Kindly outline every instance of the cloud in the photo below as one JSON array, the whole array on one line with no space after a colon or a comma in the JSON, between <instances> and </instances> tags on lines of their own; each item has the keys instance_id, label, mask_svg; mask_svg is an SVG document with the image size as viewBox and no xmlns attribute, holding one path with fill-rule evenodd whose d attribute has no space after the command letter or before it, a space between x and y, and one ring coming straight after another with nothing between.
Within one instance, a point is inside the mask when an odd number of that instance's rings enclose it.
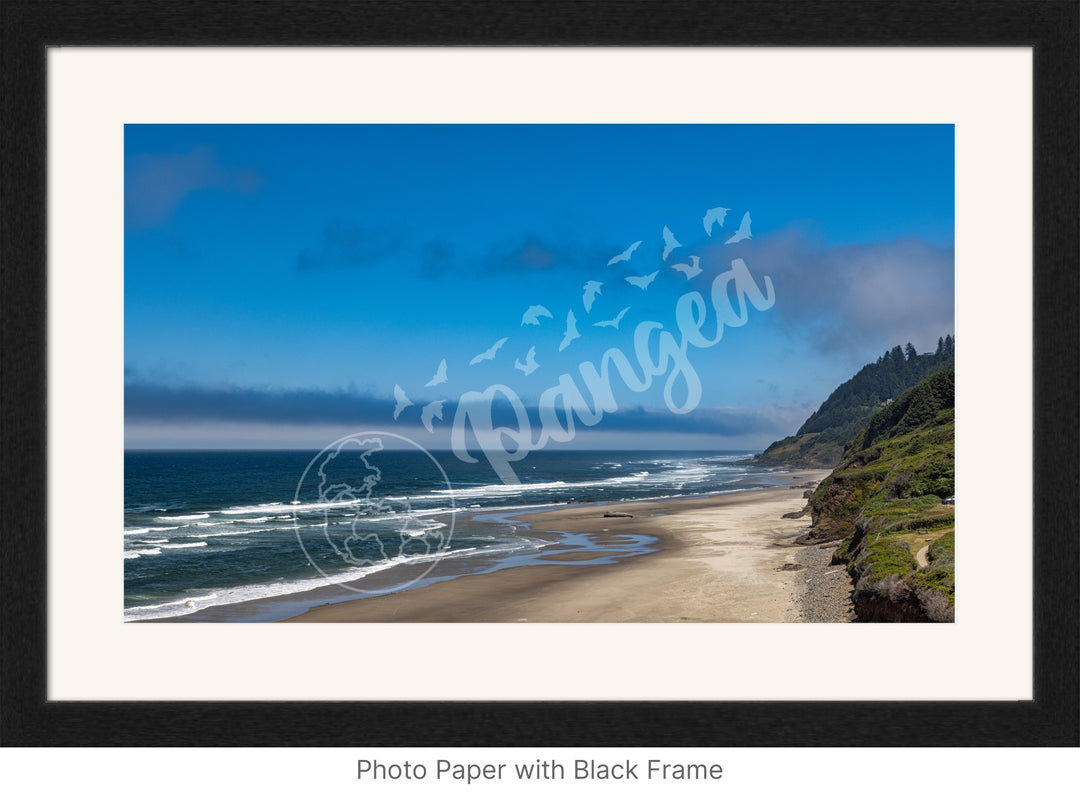
<instances>
[{"instance_id":1,"label":"cloud","mask_svg":"<svg viewBox=\"0 0 1080 802\"><path fill-rule=\"evenodd\" d=\"M626 243L602 243L598 241L587 242L571 237L562 240L549 237L541 237L530 233L492 246L480 263L487 272L528 271L551 273L559 271L590 275L611 270L607 264L612 255L625 250ZM636 261L646 262L650 257L646 255Z\"/></svg>"},{"instance_id":2,"label":"cloud","mask_svg":"<svg viewBox=\"0 0 1080 802\"><path fill-rule=\"evenodd\" d=\"M939 336L954 331L954 248L937 246L915 237L886 242L827 247L800 229L794 228L725 249L710 247L710 258L727 260L740 255L757 275L770 275L777 295L775 311L792 329L792 336L807 337L820 349L828 353L861 353L868 348L875 352L899 343L913 342L920 351L933 350Z\"/></svg>"},{"instance_id":3,"label":"cloud","mask_svg":"<svg viewBox=\"0 0 1080 802\"><path fill-rule=\"evenodd\" d=\"M129 382L125 386L125 420L130 421L222 421L272 423L327 423L360 424L371 422L384 423L392 419L393 400L350 391L296 390L273 391L248 388L184 386Z\"/></svg>"},{"instance_id":4,"label":"cloud","mask_svg":"<svg viewBox=\"0 0 1080 802\"><path fill-rule=\"evenodd\" d=\"M816 405L798 404L782 406L699 408L685 414L676 414L666 409L636 407L608 413L593 427L586 427L575 419L575 431L580 434L591 429L604 432L631 435L662 434L693 434L724 437L752 437L769 441L785 436L796 430L816 410ZM493 404L492 419L495 426L516 426L515 418L507 404ZM536 408L528 410L534 434L538 431L539 416ZM565 413L560 410L559 417L565 424Z\"/></svg>"},{"instance_id":5,"label":"cloud","mask_svg":"<svg viewBox=\"0 0 1080 802\"><path fill-rule=\"evenodd\" d=\"M225 422L251 424L339 424L345 426L383 428L391 425L394 402L392 396L380 397L354 391L294 390L262 390L254 388L179 386L130 381L125 387L125 419L127 423L166 422ZM579 433L591 430L632 434L696 433L714 436L751 436L772 439L793 432L815 410L813 405L731 408L701 408L685 415L676 415L665 409L632 408L607 414L596 427L577 426ZM493 420L496 426L512 426L514 417L508 403L497 403L492 406ZM453 420L456 405L447 403L444 419L448 424ZM538 426L539 417L534 407L529 413L533 426ZM418 410L431 399L413 399ZM407 413L398 424L406 424Z\"/></svg>"},{"instance_id":6,"label":"cloud","mask_svg":"<svg viewBox=\"0 0 1080 802\"><path fill-rule=\"evenodd\" d=\"M420 259L421 274L428 278L437 278L451 274L458 278L465 277L475 278L489 276L493 274L519 274L523 271L547 272L567 267L573 252L573 246L561 246L527 233L520 237L491 245L485 251L459 259L459 247L443 239L430 239L422 245Z\"/></svg>"},{"instance_id":7,"label":"cloud","mask_svg":"<svg viewBox=\"0 0 1080 802\"><path fill-rule=\"evenodd\" d=\"M685 414L676 414L665 408L632 407L604 414L599 423L591 427L585 426L575 417L574 426L577 436L589 431L629 435L672 434L695 434L713 437L751 437L769 442L794 432L818 407L813 404L772 405L771 406L699 408ZM514 429L517 425L516 416L508 402L500 398L490 404L492 426ZM526 408L535 438L539 431L540 415L534 405ZM476 411L481 421L488 410L487 401L477 401ZM560 407L557 411L561 425L565 426L566 414ZM453 415L448 412L445 419L452 421Z\"/></svg>"},{"instance_id":8,"label":"cloud","mask_svg":"<svg viewBox=\"0 0 1080 802\"><path fill-rule=\"evenodd\" d=\"M421 262L421 273L427 277L436 277L455 271L455 250L454 245L444 240L434 239L424 243L422 247Z\"/></svg>"},{"instance_id":9,"label":"cloud","mask_svg":"<svg viewBox=\"0 0 1080 802\"><path fill-rule=\"evenodd\" d=\"M252 170L228 168L218 163L209 148L199 148L186 153L160 154L137 154L127 159L125 173L125 222L128 227L145 227L158 225L166 221L186 197L199 190L216 190L225 192L250 194L256 191L262 183L260 176Z\"/></svg>"},{"instance_id":10,"label":"cloud","mask_svg":"<svg viewBox=\"0 0 1080 802\"><path fill-rule=\"evenodd\" d=\"M437 278L450 274L456 277L483 278L496 274L503 275L574 273L591 274L604 270L611 255L624 248L625 244L603 244L596 242L587 243L573 237L563 239L526 232L491 244L487 248L464 253L459 246L442 239L430 239L422 245L420 255L421 274L428 278Z\"/></svg>"},{"instance_id":11,"label":"cloud","mask_svg":"<svg viewBox=\"0 0 1080 802\"><path fill-rule=\"evenodd\" d=\"M297 269L304 272L326 269L360 269L382 265L402 247L402 241L397 234L384 227L353 225L336 222L324 228L322 241L317 248L302 251L297 258Z\"/></svg>"},{"instance_id":12,"label":"cloud","mask_svg":"<svg viewBox=\"0 0 1080 802\"><path fill-rule=\"evenodd\" d=\"M489 270L499 271L524 269L528 270L547 271L568 265L573 251L561 245L544 240L529 233L516 242L504 243L491 249L485 262Z\"/></svg>"},{"instance_id":13,"label":"cloud","mask_svg":"<svg viewBox=\"0 0 1080 802\"><path fill-rule=\"evenodd\" d=\"M784 406L711 408L700 408L684 415L674 414L665 409L637 409L616 412L606 416L598 426L614 431L633 433L641 432L703 434L726 437L745 436L786 436L798 428L815 409L816 405L799 404Z\"/></svg>"}]
</instances>

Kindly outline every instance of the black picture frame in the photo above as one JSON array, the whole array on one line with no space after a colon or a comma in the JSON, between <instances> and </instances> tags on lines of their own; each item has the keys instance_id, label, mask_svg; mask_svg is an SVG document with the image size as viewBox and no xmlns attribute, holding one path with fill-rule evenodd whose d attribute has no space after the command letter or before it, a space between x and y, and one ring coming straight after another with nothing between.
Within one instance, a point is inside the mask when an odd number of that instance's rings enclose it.
<instances>
[{"instance_id":1,"label":"black picture frame","mask_svg":"<svg viewBox=\"0 0 1080 802\"><path fill-rule=\"evenodd\" d=\"M1080 744L1078 545L1080 526L1080 391L1078 152L1080 5L1076 1L992 2L795 2L607 1L514 4L495 2L345 2L285 0L184 0L83 2L10 0L1 6L3 146L0 150L2 230L2 504L0 508L0 743L10 746L527 746L1075 746ZM46 533L47 421L46 49L51 46L417 46L947 46L1031 46L1034 54L1034 534L1034 699L1014 702L302 702L54 702L47 699Z\"/></svg>"}]
</instances>

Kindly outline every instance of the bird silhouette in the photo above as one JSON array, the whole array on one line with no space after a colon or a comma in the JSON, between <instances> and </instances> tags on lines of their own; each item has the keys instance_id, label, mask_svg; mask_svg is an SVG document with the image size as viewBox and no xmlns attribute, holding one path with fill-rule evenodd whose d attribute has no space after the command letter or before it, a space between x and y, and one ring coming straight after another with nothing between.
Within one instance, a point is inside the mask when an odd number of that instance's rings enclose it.
<instances>
[{"instance_id":1,"label":"bird silhouette","mask_svg":"<svg viewBox=\"0 0 1080 802\"><path fill-rule=\"evenodd\" d=\"M630 307L626 307L619 312L612 320L602 321L592 324L595 326L600 327L610 327L618 329L621 321L625 314L629 311Z\"/></svg>"},{"instance_id":2,"label":"bird silhouette","mask_svg":"<svg viewBox=\"0 0 1080 802\"><path fill-rule=\"evenodd\" d=\"M566 329L562 340L558 348L558 352L562 352L572 341L581 337L576 325L576 318L572 310L569 310L567 316Z\"/></svg>"},{"instance_id":3,"label":"bird silhouette","mask_svg":"<svg viewBox=\"0 0 1080 802\"><path fill-rule=\"evenodd\" d=\"M688 280L693 278L703 272L699 265L700 261L700 257L696 255L692 255L689 257L691 264L682 263L671 265L672 268L684 274Z\"/></svg>"},{"instance_id":4,"label":"bird silhouette","mask_svg":"<svg viewBox=\"0 0 1080 802\"><path fill-rule=\"evenodd\" d=\"M629 261L632 255L639 245L640 246L642 241L636 241L624 251L609 260L607 264L610 266L622 261Z\"/></svg>"},{"instance_id":5,"label":"bird silhouette","mask_svg":"<svg viewBox=\"0 0 1080 802\"><path fill-rule=\"evenodd\" d=\"M669 228L666 225L663 230L664 248L662 259L666 260L671 251L676 248L681 247L681 243L678 242Z\"/></svg>"},{"instance_id":6,"label":"bird silhouette","mask_svg":"<svg viewBox=\"0 0 1080 802\"><path fill-rule=\"evenodd\" d=\"M443 420L443 405L447 399L441 400L433 401L424 406L421 411L421 422L429 433L434 433L433 419Z\"/></svg>"},{"instance_id":7,"label":"bird silhouette","mask_svg":"<svg viewBox=\"0 0 1080 802\"><path fill-rule=\"evenodd\" d=\"M444 358L440 363L436 372L430 381L423 386L428 387L432 387L444 383L448 381L447 374L447 363Z\"/></svg>"},{"instance_id":8,"label":"bird silhouette","mask_svg":"<svg viewBox=\"0 0 1080 802\"><path fill-rule=\"evenodd\" d=\"M393 419L397 420L402 411L413 404L409 399L400 385L395 384L394 388L395 408L393 414Z\"/></svg>"},{"instance_id":9,"label":"bird silhouette","mask_svg":"<svg viewBox=\"0 0 1080 802\"><path fill-rule=\"evenodd\" d=\"M544 317L553 318L552 314L546 307L539 305L532 305L527 309L522 318L521 325L539 325L539 318Z\"/></svg>"},{"instance_id":10,"label":"bird silhouette","mask_svg":"<svg viewBox=\"0 0 1080 802\"><path fill-rule=\"evenodd\" d=\"M644 290L654 281L659 271L654 271L654 272L645 276L626 276L625 280L632 285Z\"/></svg>"},{"instance_id":11,"label":"bird silhouette","mask_svg":"<svg viewBox=\"0 0 1080 802\"><path fill-rule=\"evenodd\" d=\"M501 338L485 351L477 355L470 360L469 365L471 366L484 361L490 361L494 359L497 351L508 341L508 338Z\"/></svg>"},{"instance_id":12,"label":"bird silhouette","mask_svg":"<svg viewBox=\"0 0 1080 802\"><path fill-rule=\"evenodd\" d=\"M746 212L741 221L739 228L734 235L725 241L725 244L731 244L739 242L743 240L752 238L750 227L751 225L751 220L749 212Z\"/></svg>"},{"instance_id":13,"label":"bird silhouette","mask_svg":"<svg viewBox=\"0 0 1080 802\"><path fill-rule=\"evenodd\" d=\"M535 347L530 347L530 348L527 354L525 363L523 363L519 360L515 360L514 368L520 370L527 376L536 370L539 366L535 359Z\"/></svg>"},{"instance_id":14,"label":"bird silhouette","mask_svg":"<svg viewBox=\"0 0 1080 802\"><path fill-rule=\"evenodd\" d=\"M590 312L596 297L601 294L601 290L602 282L594 281L589 280L584 286L584 292L582 300L586 313Z\"/></svg>"},{"instance_id":15,"label":"bird silhouette","mask_svg":"<svg viewBox=\"0 0 1080 802\"><path fill-rule=\"evenodd\" d=\"M714 223L719 225L722 229L729 208L719 207L707 210L703 219L703 223L706 233L711 237Z\"/></svg>"}]
</instances>

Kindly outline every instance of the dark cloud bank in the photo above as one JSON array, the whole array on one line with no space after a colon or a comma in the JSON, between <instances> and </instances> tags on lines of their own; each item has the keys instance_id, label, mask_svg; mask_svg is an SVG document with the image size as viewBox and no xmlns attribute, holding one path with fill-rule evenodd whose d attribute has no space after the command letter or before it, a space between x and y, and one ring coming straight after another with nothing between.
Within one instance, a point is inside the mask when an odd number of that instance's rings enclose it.
<instances>
[{"instance_id":1,"label":"dark cloud bank","mask_svg":"<svg viewBox=\"0 0 1080 802\"><path fill-rule=\"evenodd\" d=\"M393 400L355 392L307 390L271 391L237 388L176 387L146 383L128 383L125 388L125 417L128 422L218 422L288 424L339 424L344 426L382 428L392 424ZM722 436L769 435L796 426L814 410L811 406L719 409L701 408L684 415L677 415L666 410L631 408L607 414L596 428L607 432L648 433L697 433ZM493 411L495 424L511 426L515 422L507 404L494 404ZM429 399L418 399L415 405L404 412L396 423L418 425L419 409ZM439 428L446 429L454 418L453 402L446 404ZM534 408L529 414L535 426L539 418Z\"/></svg>"}]
</instances>

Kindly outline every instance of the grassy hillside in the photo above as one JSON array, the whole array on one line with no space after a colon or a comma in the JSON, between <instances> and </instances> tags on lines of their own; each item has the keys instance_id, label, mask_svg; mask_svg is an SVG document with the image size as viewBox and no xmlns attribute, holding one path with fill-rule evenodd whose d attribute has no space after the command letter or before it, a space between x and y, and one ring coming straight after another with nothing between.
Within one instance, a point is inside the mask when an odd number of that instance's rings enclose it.
<instances>
[{"instance_id":1,"label":"grassy hillside","mask_svg":"<svg viewBox=\"0 0 1080 802\"><path fill-rule=\"evenodd\" d=\"M933 374L874 415L864 430L851 441L839 464L810 497L813 526L806 543L842 540L833 560L846 565L855 583L854 604L859 621L953 621L954 587L953 551L954 507L941 502L954 492L954 372L950 370ZM925 547L926 566L920 567L916 556Z\"/></svg>"},{"instance_id":2,"label":"grassy hillside","mask_svg":"<svg viewBox=\"0 0 1080 802\"><path fill-rule=\"evenodd\" d=\"M772 443L755 461L761 464L772 465L788 465L809 468L831 468L841 460L843 453L843 433L831 432L825 435L817 434L794 435Z\"/></svg>"},{"instance_id":3,"label":"grassy hillside","mask_svg":"<svg viewBox=\"0 0 1080 802\"><path fill-rule=\"evenodd\" d=\"M857 374L837 388L794 435L773 443L756 460L764 464L786 464L807 467L835 467L843 458L846 447L861 434L877 413L908 389L933 373L953 367L954 340L950 337L940 339L937 351L932 354L917 354L910 343L905 350L898 346L887 352L874 363L864 366Z\"/></svg>"}]
</instances>

